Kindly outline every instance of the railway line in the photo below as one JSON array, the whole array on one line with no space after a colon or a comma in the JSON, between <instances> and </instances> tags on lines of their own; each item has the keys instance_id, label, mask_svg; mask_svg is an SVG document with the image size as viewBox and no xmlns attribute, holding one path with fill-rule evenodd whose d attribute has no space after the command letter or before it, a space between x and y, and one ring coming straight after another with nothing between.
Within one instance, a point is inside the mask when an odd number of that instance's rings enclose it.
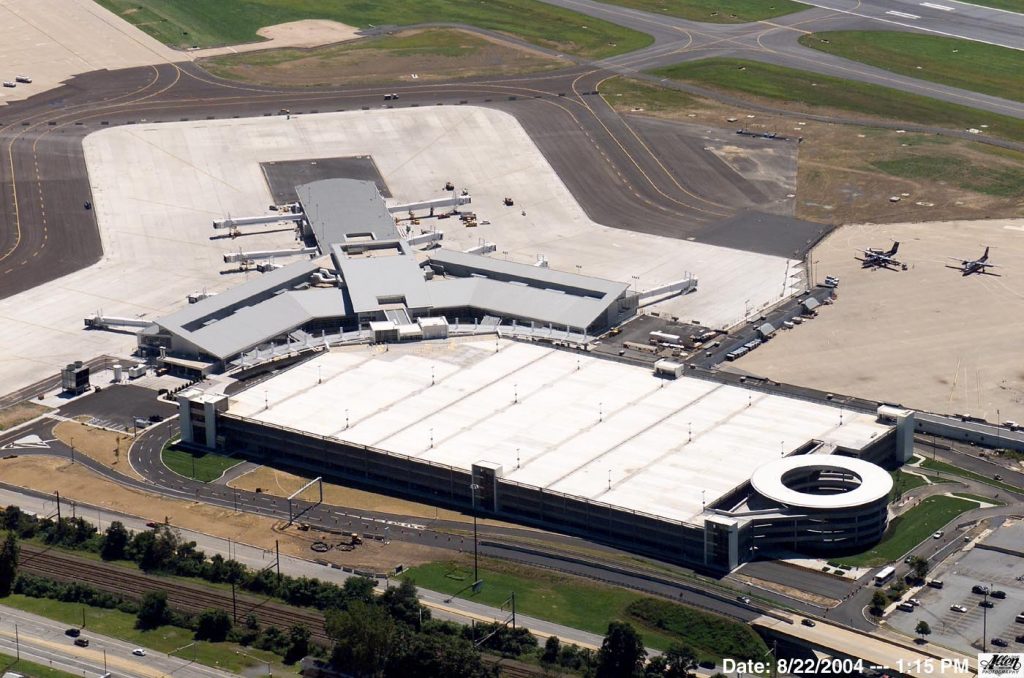
<instances>
[{"instance_id":1,"label":"railway line","mask_svg":"<svg viewBox=\"0 0 1024 678\"><path fill-rule=\"evenodd\" d=\"M330 640L324 628L324 615L318 611L283 605L266 598L244 593L233 594L198 584L189 584L162 577L136 572L121 566L82 558L52 549L22 544L20 569L27 573L63 582L79 582L138 602L149 591L163 591L167 593L169 606L176 611L195 614L211 608L230 612L234 609L235 623L243 621L248 614L254 614L261 625L272 625L284 629L297 625L305 625L310 631L312 640L322 645L330 645Z\"/></svg>"}]
</instances>

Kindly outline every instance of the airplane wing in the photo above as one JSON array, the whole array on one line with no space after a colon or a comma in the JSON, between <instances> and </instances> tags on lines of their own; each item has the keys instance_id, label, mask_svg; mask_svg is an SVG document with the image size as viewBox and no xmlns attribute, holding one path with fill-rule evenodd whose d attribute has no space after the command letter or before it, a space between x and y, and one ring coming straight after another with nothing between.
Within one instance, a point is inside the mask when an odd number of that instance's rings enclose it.
<instances>
[{"instance_id":1,"label":"airplane wing","mask_svg":"<svg viewBox=\"0 0 1024 678\"><path fill-rule=\"evenodd\" d=\"M979 265L983 267L989 267L991 268L1000 267L997 265L984 262L979 262Z\"/></svg>"}]
</instances>

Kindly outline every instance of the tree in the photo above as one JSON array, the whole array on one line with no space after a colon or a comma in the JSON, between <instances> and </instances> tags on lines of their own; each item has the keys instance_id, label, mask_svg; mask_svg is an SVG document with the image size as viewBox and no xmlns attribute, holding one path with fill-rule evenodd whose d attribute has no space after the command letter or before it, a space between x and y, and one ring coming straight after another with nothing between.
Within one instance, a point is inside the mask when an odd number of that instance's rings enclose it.
<instances>
[{"instance_id":1,"label":"tree","mask_svg":"<svg viewBox=\"0 0 1024 678\"><path fill-rule=\"evenodd\" d=\"M362 601L355 601L345 610L331 610L327 612L325 625L328 636L333 640L332 663L341 668L346 672L359 677L371 677L382 676L398 634L397 626L385 610L374 604L368 604Z\"/></svg>"},{"instance_id":2,"label":"tree","mask_svg":"<svg viewBox=\"0 0 1024 678\"><path fill-rule=\"evenodd\" d=\"M558 637L554 635L550 635L547 639L541 659L542 663L555 664L558 660L560 648L560 641Z\"/></svg>"},{"instance_id":3,"label":"tree","mask_svg":"<svg viewBox=\"0 0 1024 678\"><path fill-rule=\"evenodd\" d=\"M911 565L913 573L917 580L923 580L927 574L930 566L928 560L919 556L914 556L911 561Z\"/></svg>"},{"instance_id":4,"label":"tree","mask_svg":"<svg viewBox=\"0 0 1024 678\"><path fill-rule=\"evenodd\" d=\"M405 642L388 663L386 675L398 677L414 676L418 678L488 678L495 673L484 666L479 653L468 640L457 636L441 635L414 634Z\"/></svg>"},{"instance_id":5,"label":"tree","mask_svg":"<svg viewBox=\"0 0 1024 678\"><path fill-rule=\"evenodd\" d=\"M125 559L125 550L130 540L130 535L121 521L113 521L108 528L104 535L100 553L103 560L120 560Z\"/></svg>"},{"instance_id":6,"label":"tree","mask_svg":"<svg viewBox=\"0 0 1024 678\"><path fill-rule=\"evenodd\" d=\"M166 591L149 591L144 594L141 601L136 623L136 628L143 630L155 629L171 622L173 618L171 611L168 606Z\"/></svg>"},{"instance_id":7,"label":"tree","mask_svg":"<svg viewBox=\"0 0 1024 678\"><path fill-rule=\"evenodd\" d=\"M300 660L308 654L309 650L309 642L311 635L309 629L304 625L293 625L288 631L289 645L283 661L287 664L292 664Z\"/></svg>"},{"instance_id":8,"label":"tree","mask_svg":"<svg viewBox=\"0 0 1024 678\"><path fill-rule=\"evenodd\" d=\"M10 531L18 532L21 526L22 513L19 507L14 505L9 505L4 510L2 517L0 517L0 528Z\"/></svg>"},{"instance_id":9,"label":"tree","mask_svg":"<svg viewBox=\"0 0 1024 678\"><path fill-rule=\"evenodd\" d=\"M232 620L226 611L219 609L209 608L200 613L197 619L195 636L196 640L205 640L213 642L222 642L226 639L232 628Z\"/></svg>"},{"instance_id":10,"label":"tree","mask_svg":"<svg viewBox=\"0 0 1024 678\"><path fill-rule=\"evenodd\" d=\"M16 536L13 532L8 531L5 539L0 549L0 597L7 597L12 591L17 573L17 569L20 550L18 545Z\"/></svg>"},{"instance_id":11,"label":"tree","mask_svg":"<svg viewBox=\"0 0 1024 678\"><path fill-rule=\"evenodd\" d=\"M398 587L390 587L380 596L380 604L384 606L395 621L420 630L422 622L430 621L430 611L422 606L419 600L417 590L414 582L404 578Z\"/></svg>"},{"instance_id":12,"label":"tree","mask_svg":"<svg viewBox=\"0 0 1024 678\"><path fill-rule=\"evenodd\" d=\"M925 642L925 637L931 634L931 629L929 624L924 620L920 620L917 624L915 628L915 633L921 637L921 642Z\"/></svg>"},{"instance_id":13,"label":"tree","mask_svg":"<svg viewBox=\"0 0 1024 678\"><path fill-rule=\"evenodd\" d=\"M126 550L127 555L139 564L140 568L146 571L172 570L174 561L180 545L180 539L167 525L161 525L155 529L137 533Z\"/></svg>"},{"instance_id":14,"label":"tree","mask_svg":"<svg viewBox=\"0 0 1024 678\"><path fill-rule=\"evenodd\" d=\"M696 652L689 646L677 643L673 643L664 655L667 664L665 674L666 678L693 678L697 667L697 659Z\"/></svg>"},{"instance_id":15,"label":"tree","mask_svg":"<svg viewBox=\"0 0 1024 678\"><path fill-rule=\"evenodd\" d=\"M609 624L608 630L598 654L598 661L596 678L629 678L642 675L646 652L642 639L631 624L614 621Z\"/></svg>"},{"instance_id":16,"label":"tree","mask_svg":"<svg viewBox=\"0 0 1024 678\"><path fill-rule=\"evenodd\" d=\"M880 590L876 590L873 594L871 600L871 609L874 614L880 614L888 604L889 600L885 593Z\"/></svg>"}]
</instances>

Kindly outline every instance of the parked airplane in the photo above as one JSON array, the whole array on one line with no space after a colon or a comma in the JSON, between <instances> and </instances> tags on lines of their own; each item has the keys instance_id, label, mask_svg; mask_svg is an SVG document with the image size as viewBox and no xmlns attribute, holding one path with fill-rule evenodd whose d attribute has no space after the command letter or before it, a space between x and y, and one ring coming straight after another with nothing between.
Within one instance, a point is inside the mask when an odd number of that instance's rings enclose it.
<instances>
[{"instance_id":1,"label":"parked airplane","mask_svg":"<svg viewBox=\"0 0 1024 678\"><path fill-rule=\"evenodd\" d=\"M900 243L896 240L888 251L882 250L878 248L872 248L861 250L863 257L855 257L862 262L862 268L888 268L896 266L900 266L903 270L907 270L907 265L895 259Z\"/></svg>"},{"instance_id":2,"label":"parked airplane","mask_svg":"<svg viewBox=\"0 0 1024 678\"><path fill-rule=\"evenodd\" d=\"M966 276L975 273L979 273L989 275L1000 275L988 271L985 269L997 267L995 264L988 263L989 251L988 245L979 259L973 260L960 260L953 256L948 258L961 261L959 266L947 266L961 271L963 276Z\"/></svg>"}]
</instances>

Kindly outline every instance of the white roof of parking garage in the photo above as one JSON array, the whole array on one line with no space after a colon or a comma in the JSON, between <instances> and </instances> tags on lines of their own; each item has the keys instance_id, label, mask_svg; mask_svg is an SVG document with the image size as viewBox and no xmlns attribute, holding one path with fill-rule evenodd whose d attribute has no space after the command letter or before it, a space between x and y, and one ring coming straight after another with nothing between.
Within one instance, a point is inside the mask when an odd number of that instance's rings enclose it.
<instances>
[{"instance_id":1,"label":"white roof of parking garage","mask_svg":"<svg viewBox=\"0 0 1024 678\"><path fill-rule=\"evenodd\" d=\"M699 522L703 498L708 504L749 479L755 469L814 439L858 449L889 429L870 416L833 407L692 378L656 379L648 369L537 345L486 338L372 347L339 348L286 371L232 398L230 413L320 435L329 436L464 469L481 460L501 464L506 479L680 521Z\"/></svg>"}]
</instances>

